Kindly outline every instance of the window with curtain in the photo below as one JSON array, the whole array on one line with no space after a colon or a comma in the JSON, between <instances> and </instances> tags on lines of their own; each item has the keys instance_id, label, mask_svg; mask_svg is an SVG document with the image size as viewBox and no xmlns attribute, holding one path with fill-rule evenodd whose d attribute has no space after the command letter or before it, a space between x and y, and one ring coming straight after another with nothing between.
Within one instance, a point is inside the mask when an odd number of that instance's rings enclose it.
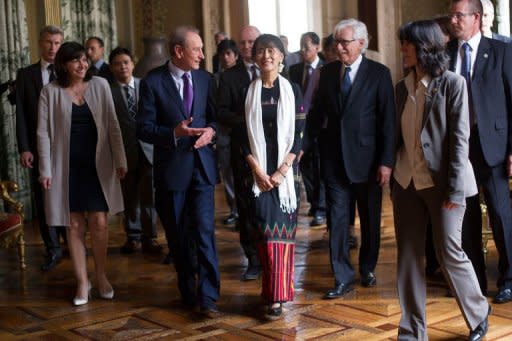
<instances>
[{"instance_id":1,"label":"window with curtain","mask_svg":"<svg viewBox=\"0 0 512 341\"><path fill-rule=\"evenodd\" d=\"M300 49L300 37L303 33L314 30L308 14L308 4L307 0L249 0L249 18L250 24L256 26L263 33L269 33L279 35L284 35L288 37L289 44L288 51L296 51Z\"/></svg>"}]
</instances>

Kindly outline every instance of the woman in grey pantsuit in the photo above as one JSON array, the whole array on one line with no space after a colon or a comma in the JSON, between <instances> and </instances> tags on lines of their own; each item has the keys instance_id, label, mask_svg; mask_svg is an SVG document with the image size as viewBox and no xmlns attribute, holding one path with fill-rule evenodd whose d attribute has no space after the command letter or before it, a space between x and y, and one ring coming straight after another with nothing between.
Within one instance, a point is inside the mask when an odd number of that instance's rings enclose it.
<instances>
[{"instance_id":1,"label":"woman in grey pantsuit","mask_svg":"<svg viewBox=\"0 0 512 341\"><path fill-rule=\"evenodd\" d=\"M469 121L468 93L464 78L447 70L448 58L444 51L444 42L441 30L435 22L430 20L408 23L400 28L399 35L404 66L410 70L409 74L396 85L397 115L397 155L393 178L392 194L398 255L398 291L402 313L398 335L398 340L427 340L425 309L426 297L426 288L424 268L424 248L427 223L432 222L434 245L444 274L470 330L469 340L481 340L488 330L487 317L491 309L486 299L482 294L472 266L461 246L461 229L466 197L476 194L477 190L474 175L468 157Z\"/></svg>"}]
</instances>

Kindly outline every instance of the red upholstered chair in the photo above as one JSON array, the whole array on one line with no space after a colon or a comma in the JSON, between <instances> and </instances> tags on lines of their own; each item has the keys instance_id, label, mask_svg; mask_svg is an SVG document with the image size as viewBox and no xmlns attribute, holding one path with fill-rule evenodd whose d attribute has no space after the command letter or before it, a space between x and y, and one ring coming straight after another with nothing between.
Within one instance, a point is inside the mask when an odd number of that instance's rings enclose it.
<instances>
[{"instance_id":1,"label":"red upholstered chair","mask_svg":"<svg viewBox=\"0 0 512 341\"><path fill-rule=\"evenodd\" d=\"M23 205L19 202L13 199L9 194L9 192L18 191L18 185L13 181L0 181L0 196L4 203L11 207L15 211L12 213L0 212L0 248L9 248L16 247L18 250L20 269L26 269L25 258L25 247L23 225L24 218L23 213Z\"/></svg>"}]
</instances>

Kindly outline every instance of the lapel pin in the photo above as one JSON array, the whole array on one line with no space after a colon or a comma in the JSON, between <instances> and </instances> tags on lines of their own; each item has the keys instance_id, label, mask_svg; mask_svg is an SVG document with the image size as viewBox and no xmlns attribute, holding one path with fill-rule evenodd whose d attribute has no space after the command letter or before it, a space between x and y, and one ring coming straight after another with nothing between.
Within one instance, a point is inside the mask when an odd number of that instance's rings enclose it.
<instances>
[{"instance_id":1,"label":"lapel pin","mask_svg":"<svg viewBox=\"0 0 512 341\"><path fill-rule=\"evenodd\" d=\"M483 56L485 57L483 58L488 58L488 54L486 53L485 52Z\"/></svg>"}]
</instances>

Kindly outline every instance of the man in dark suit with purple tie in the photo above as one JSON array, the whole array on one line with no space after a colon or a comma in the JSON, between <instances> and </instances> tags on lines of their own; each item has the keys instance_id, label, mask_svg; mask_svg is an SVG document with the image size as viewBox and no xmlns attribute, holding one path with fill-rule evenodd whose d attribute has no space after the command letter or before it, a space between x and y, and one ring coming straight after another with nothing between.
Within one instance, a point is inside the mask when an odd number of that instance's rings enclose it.
<instances>
[{"instance_id":1,"label":"man in dark suit with purple tie","mask_svg":"<svg viewBox=\"0 0 512 341\"><path fill-rule=\"evenodd\" d=\"M214 188L218 181L215 153L212 143L216 128L215 117L214 90L215 86L213 77L209 73L199 69L201 62L204 58L202 40L195 28L186 26L176 28L171 35L169 46L171 61L149 72L140 84L140 94L139 111L137 117L137 135L141 140L154 145L154 164L155 205L171 246L178 278L178 285L183 303L192 308L198 303L203 313L209 316L218 314L216 303L219 296L220 283L214 229ZM197 266L193 266L197 259Z\"/></svg>"}]
</instances>

